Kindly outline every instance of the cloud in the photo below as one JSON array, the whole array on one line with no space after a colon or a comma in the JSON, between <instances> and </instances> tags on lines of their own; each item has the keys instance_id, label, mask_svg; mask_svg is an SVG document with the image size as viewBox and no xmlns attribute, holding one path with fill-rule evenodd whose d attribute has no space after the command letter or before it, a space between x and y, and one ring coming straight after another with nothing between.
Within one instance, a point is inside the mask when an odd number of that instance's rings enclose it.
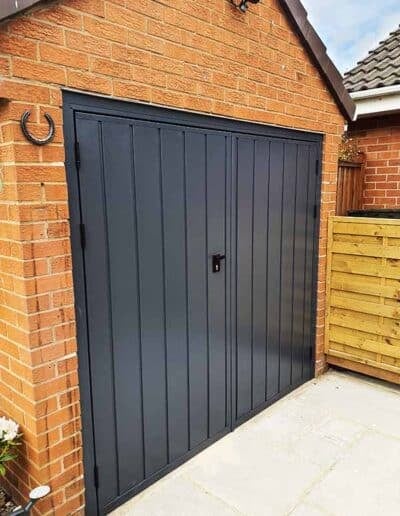
<instances>
[{"instance_id":1,"label":"cloud","mask_svg":"<svg viewBox=\"0 0 400 516\"><path fill-rule=\"evenodd\" d=\"M328 53L342 73L354 67L358 61L366 56L370 50L376 47L381 40L385 38L400 25L400 5L398 0L382 0L378 3L374 0L303 0L304 6L308 12L310 20L327 47Z\"/></svg>"}]
</instances>

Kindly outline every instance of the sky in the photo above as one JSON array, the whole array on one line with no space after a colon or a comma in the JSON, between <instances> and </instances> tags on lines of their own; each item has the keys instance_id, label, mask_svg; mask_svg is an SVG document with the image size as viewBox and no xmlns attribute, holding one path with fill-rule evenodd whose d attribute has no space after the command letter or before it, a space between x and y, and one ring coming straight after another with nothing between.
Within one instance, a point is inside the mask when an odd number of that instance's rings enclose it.
<instances>
[{"instance_id":1,"label":"sky","mask_svg":"<svg viewBox=\"0 0 400 516\"><path fill-rule=\"evenodd\" d=\"M308 13L309 19L325 44L329 55L339 70L343 73L354 67L358 61L366 57L369 51L376 47L381 40L386 38L390 32L396 29L400 23L400 0L301 0Z\"/></svg>"}]
</instances>

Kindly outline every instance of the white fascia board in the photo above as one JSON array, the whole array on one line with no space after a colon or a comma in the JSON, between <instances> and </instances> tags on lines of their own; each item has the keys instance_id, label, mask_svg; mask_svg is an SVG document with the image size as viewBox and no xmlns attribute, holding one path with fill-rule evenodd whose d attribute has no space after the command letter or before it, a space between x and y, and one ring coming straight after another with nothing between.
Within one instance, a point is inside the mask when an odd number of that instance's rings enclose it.
<instances>
[{"instance_id":1,"label":"white fascia board","mask_svg":"<svg viewBox=\"0 0 400 516\"><path fill-rule=\"evenodd\" d=\"M399 85L394 87L382 88L353 93L351 95L356 105L356 111L354 119L382 114L390 114L398 112L400 113L400 89Z\"/></svg>"}]
</instances>

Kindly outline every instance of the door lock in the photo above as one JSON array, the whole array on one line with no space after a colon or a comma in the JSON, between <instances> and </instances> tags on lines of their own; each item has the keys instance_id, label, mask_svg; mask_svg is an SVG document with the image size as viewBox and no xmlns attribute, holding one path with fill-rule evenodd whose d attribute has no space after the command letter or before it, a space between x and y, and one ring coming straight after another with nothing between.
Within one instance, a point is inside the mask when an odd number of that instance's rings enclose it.
<instances>
[{"instance_id":1,"label":"door lock","mask_svg":"<svg viewBox=\"0 0 400 516\"><path fill-rule=\"evenodd\" d=\"M225 259L226 258L225 255L217 253L219 254L216 254L212 255L212 272L215 273L220 272L221 268L221 261Z\"/></svg>"}]
</instances>

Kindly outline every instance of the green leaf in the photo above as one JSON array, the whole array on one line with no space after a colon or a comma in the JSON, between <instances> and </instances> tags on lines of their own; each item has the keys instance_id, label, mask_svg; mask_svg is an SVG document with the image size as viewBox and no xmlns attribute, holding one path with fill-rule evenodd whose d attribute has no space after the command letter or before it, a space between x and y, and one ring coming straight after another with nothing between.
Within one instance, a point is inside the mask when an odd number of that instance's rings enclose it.
<instances>
[{"instance_id":1,"label":"green leaf","mask_svg":"<svg viewBox=\"0 0 400 516\"><path fill-rule=\"evenodd\" d=\"M6 470L6 469L1 463L0 465L0 476L5 476Z\"/></svg>"},{"instance_id":2,"label":"green leaf","mask_svg":"<svg viewBox=\"0 0 400 516\"><path fill-rule=\"evenodd\" d=\"M5 455L1 457L1 461L5 462L8 461L13 460L17 457L16 456L15 454L9 454Z\"/></svg>"}]
</instances>

